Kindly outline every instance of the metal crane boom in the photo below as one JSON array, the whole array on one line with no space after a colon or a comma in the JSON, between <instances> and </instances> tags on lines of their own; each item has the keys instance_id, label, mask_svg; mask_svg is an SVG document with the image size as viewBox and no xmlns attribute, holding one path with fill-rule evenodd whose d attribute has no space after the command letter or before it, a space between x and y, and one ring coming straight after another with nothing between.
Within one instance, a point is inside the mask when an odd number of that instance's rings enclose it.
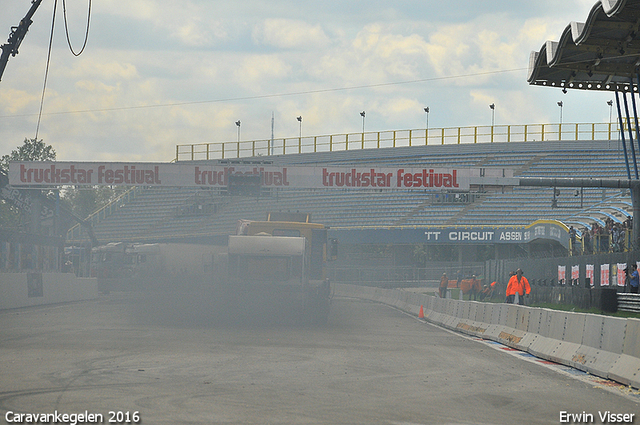
<instances>
[{"instance_id":1,"label":"metal crane boom","mask_svg":"<svg viewBox=\"0 0 640 425\"><path fill-rule=\"evenodd\" d=\"M2 49L2 53L0 56L0 82L10 56L15 56L18 52L19 47L33 21L31 19L43 0L33 0L31 7L25 16L16 27L11 27L11 32L8 39L8 42L0 47Z\"/></svg>"}]
</instances>

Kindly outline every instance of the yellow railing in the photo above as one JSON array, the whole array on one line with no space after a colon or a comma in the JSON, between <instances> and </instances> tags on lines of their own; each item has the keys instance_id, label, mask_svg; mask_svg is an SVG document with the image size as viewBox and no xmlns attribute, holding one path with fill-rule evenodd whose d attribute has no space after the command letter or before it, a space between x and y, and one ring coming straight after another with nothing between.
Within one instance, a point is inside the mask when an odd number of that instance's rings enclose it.
<instances>
[{"instance_id":1,"label":"yellow railing","mask_svg":"<svg viewBox=\"0 0 640 425\"><path fill-rule=\"evenodd\" d=\"M233 142L219 142L176 145L176 161L223 159L317 152L324 152L409 146L506 142L548 141L559 140L573 141L582 140L610 140L618 137L618 125L614 123L597 123L559 124L546 124L508 125L400 130L341 134Z\"/></svg>"}]
</instances>

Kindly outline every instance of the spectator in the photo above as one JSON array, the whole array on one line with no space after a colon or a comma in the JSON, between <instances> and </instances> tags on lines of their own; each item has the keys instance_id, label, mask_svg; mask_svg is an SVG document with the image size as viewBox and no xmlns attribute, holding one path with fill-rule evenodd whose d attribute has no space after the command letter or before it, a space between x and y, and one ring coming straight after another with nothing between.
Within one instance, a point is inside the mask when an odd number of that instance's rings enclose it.
<instances>
[{"instance_id":1,"label":"spectator","mask_svg":"<svg viewBox=\"0 0 640 425\"><path fill-rule=\"evenodd\" d=\"M591 233L589 229L585 228L582 233L583 243L583 249L585 254L591 254L593 249L592 244L591 237Z\"/></svg>"},{"instance_id":2,"label":"spectator","mask_svg":"<svg viewBox=\"0 0 640 425\"><path fill-rule=\"evenodd\" d=\"M639 293L639 289L640 277L636 264L632 264L632 270L629 281L629 289L631 293Z\"/></svg>"},{"instance_id":3,"label":"spectator","mask_svg":"<svg viewBox=\"0 0 640 425\"><path fill-rule=\"evenodd\" d=\"M571 255L573 256L576 255L576 231L573 226L570 226L569 230L570 244Z\"/></svg>"}]
</instances>

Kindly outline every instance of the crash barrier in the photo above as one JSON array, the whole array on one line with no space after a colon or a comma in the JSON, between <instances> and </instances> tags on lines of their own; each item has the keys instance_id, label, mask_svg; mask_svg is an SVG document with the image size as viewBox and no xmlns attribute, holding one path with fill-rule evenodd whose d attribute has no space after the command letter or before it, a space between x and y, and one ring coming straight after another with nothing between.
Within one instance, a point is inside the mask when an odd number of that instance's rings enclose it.
<instances>
[{"instance_id":1,"label":"crash barrier","mask_svg":"<svg viewBox=\"0 0 640 425\"><path fill-rule=\"evenodd\" d=\"M452 330L474 336L495 341L532 354L540 358L567 365L583 371L640 389L640 319L608 317L601 315L560 311L509 304L501 304L438 298L433 296L400 290L340 284L336 284L336 294L370 300L390 305L417 316L422 306L425 320Z\"/></svg>"},{"instance_id":2,"label":"crash barrier","mask_svg":"<svg viewBox=\"0 0 640 425\"><path fill-rule=\"evenodd\" d=\"M72 273L41 273L0 273L0 290L2 295L0 299L0 309L8 309L39 305L94 299L98 297L98 287L96 278L78 278Z\"/></svg>"},{"instance_id":3,"label":"crash barrier","mask_svg":"<svg viewBox=\"0 0 640 425\"><path fill-rule=\"evenodd\" d=\"M617 309L623 311L636 312L640 312L640 294L628 293L617 293Z\"/></svg>"}]
</instances>

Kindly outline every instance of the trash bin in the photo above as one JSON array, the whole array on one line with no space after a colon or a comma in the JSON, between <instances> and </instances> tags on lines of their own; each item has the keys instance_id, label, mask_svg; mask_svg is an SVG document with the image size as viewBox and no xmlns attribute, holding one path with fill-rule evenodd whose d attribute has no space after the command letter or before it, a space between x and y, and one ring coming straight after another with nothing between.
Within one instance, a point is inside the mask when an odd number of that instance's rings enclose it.
<instances>
[{"instance_id":1,"label":"trash bin","mask_svg":"<svg viewBox=\"0 0 640 425\"><path fill-rule=\"evenodd\" d=\"M601 310L604 312L610 312L612 313L617 312L618 303L617 296L617 290L614 288L603 288L601 291Z\"/></svg>"}]
</instances>

